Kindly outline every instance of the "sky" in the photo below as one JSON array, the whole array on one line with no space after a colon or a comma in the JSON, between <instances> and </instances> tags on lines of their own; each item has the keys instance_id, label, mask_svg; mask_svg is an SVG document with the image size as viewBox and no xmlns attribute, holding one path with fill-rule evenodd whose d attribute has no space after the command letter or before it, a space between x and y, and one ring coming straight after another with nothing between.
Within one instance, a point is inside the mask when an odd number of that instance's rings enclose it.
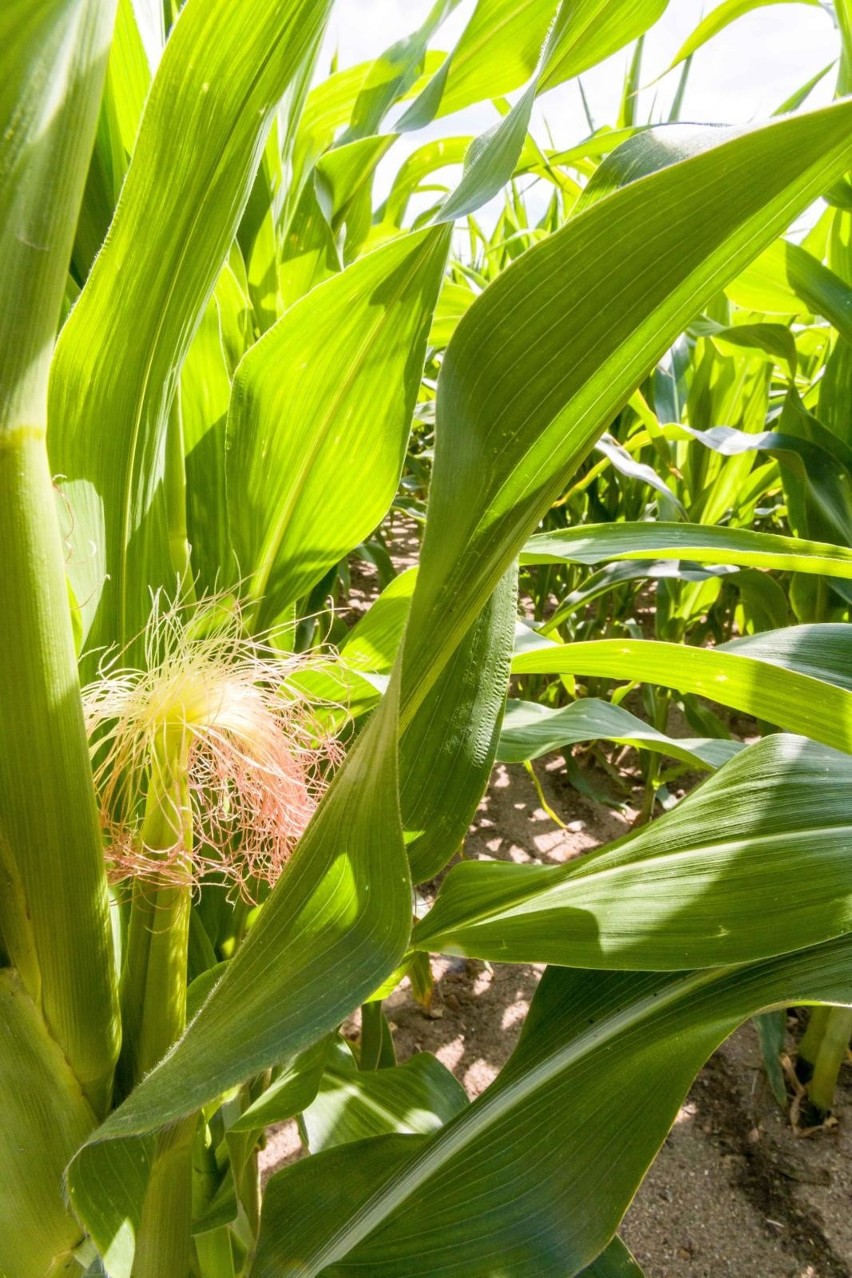
<instances>
[{"instance_id":1,"label":"sky","mask_svg":"<svg viewBox=\"0 0 852 1278\"><path fill-rule=\"evenodd\" d=\"M704 47L696 57L686 101L685 117L698 121L740 122L770 114L789 94L837 56L838 40L830 14L815 3L790 2L767 5L743 16ZM429 11L431 0L337 0L326 47L338 47L342 66L370 58L396 39L414 30ZM645 39L649 81L662 71L684 39L715 4L692 0L670 0L667 11ZM435 48L450 48L462 29L473 7L473 0L466 0L450 17L433 43ZM584 80L605 109L605 95L599 92L600 86L613 79L613 68L606 62L598 73L589 73ZM565 93L557 89L543 99L545 114L563 116L571 112ZM629 54L623 51L609 60L621 72Z\"/></svg>"},{"instance_id":2,"label":"sky","mask_svg":"<svg viewBox=\"0 0 852 1278\"><path fill-rule=\"evenodd\" d=\"M770 116L793 92L838 56L839 41L831 15L817 4L791 0L765 6L743 16L702 48L695 56L681 116L684 121L738 123L756 121ZM337 50L341 67L373 57L395 40L417 28L430 8L432 0L337 0L325 48L324 60ZM646 37L638 120L646 119L656 97L666 109L676 88L677 72L653 84L682 43L708 11L716 7L716 0L670 0L666 13ZM589 132L575 82L543 94L536 104L531 131L540 143L564 148L584 138ZM377 175L376 194L380 199L406 152L433 136L481 132L499 119L493 107L487 103L443 120L420 133L399 139ZM581 77L595 124L612 123L617 110L618 92L630 54L627 48ZM432 48L451 49L473 8L474 0L464 0L435 38ZM816 107L831 100L834 80L833 70L808 100Z\"/></svg>"}]
</instances>

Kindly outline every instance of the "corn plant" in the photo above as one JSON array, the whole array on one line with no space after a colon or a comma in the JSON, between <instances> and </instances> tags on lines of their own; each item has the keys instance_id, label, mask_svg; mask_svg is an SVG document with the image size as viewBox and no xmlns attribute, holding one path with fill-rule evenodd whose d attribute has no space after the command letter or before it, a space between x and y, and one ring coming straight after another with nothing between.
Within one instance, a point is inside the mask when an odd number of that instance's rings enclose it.
<instances>
[{"instance_id":1,"label":"corn plant","mask_svg":"<svg viewBox=\"0 0 852 1278\"><path fill-rule=\"evenodd\" d=\"M801 573L796 563L761 558L759 538L734 531L754 525L848 546L850 470L841 386L848 358L849 236L847 188L840 184L827 195L828 206L800 245L780 240L715 299L705 318L692 324L663 367L646 380L609 430L622 446L586 468L544 522L557 536L533 539L528 548L528 588L542 611L554 589L565 594L536 628L549 637L593 638L605 633L638 637L637 586L655 578L653 624L657 638L701 643L709 628L715 642L786 626L791 617L803 622L849 621L847 581L818 571L815 557ZM645 819L679 769L661 771L661 754L668 750L684 769L714 767L727 756L725 727L687 694L682 704L698 732L709 727L714 739L665 740L671 691L643 684L650 725L589 696L565 707L566 693L559 677L541 688L541 672L521 681L562 708L551 712L529 701L511 702L499 753L505 760L525 760L601 734L645 752ZM815 1014L799 1047L797 1069L808 1093L793 1109L816 1123L829 1113L838 1070L847 1053L850 1031L847 1012ZM585 161L601 147L613 156L598 168L589 165L589 192L642 169L642 149L656 146L651 126L614 152L608 129L554 160ZM848 14L838 11L843 47L838 77L838 94L848 85ZM695 145L702 130L669 130L658 130L666 145ZM598 513L622 527L570 529L571 523L596 521L586 504L593 491ZM701 526L648 524L649 512L664 520L674 513ZM634 684L627 682L618 691L618 704ZM785 1098L776 1066L776 1096ZM774 636L791 651L794 638ZM585 613L592 601L601 601L594 615ZM714 695L725 704L724 687Z\"/></svg>"},{"instance_id":2,"label":"corn plant","mask_svg":"<svg viewBox=\"0 0 852 1278\"><path fill-rule=\"evenodd\" d=\"M187 0L152 67L129 0L13 0L1 15L0 431L3 662L0 666L0 1078L0 1273L16 1278L82 1273L123 1278L341 1273L638 1274L616 1227L703 1059L747 1015L783 1003L852 1004L848 835L850 689L839 674L849 628L806 626L725 652L639 642L551 644L513 655L518 555L554 554L531 537L607 426L702 309L852 164L849 101L727 136L600 196L505 268L467 309L438 364L434 456L419 569L392 583L337 653L297 654L312 594L380 522L396 493L455 223L501 189L521 161L533 99L642 34L665 4L481 0L454 51L437 61L428 46L453 0L437 3L420 29L367 66L309 88L329 5L315 0ZM462 863L449 873L433 909L414 925L412 885L433 877L455 855L495 760L510 670L608 674L628 662L632 679L715 691L786 730L733 757L668 817L578 864L557 868ZM549 964L516 1051L494 1085L473 1105L434 1058L394 1065L380 1000L428 951ZM416 230L372 212L368 176L393 139L383 120L402 101L397 129L416 129L467 103L527 84L521 99L472 149L458 187ZM843 547L737 532L751 559L848 580L852 555ZM255 1154L266 1125L306 1114L312 1155L274 1175L261 1202ZM340 1040L340 1022L361 1005L364 1030L357 1059ZM322 1119L334 1089L351 1097L342 1129ZM636 1102L628 1131L609 1103L615 1088ZM347 721L346 758L328 733Z\"/></svg>"}]
</instances>

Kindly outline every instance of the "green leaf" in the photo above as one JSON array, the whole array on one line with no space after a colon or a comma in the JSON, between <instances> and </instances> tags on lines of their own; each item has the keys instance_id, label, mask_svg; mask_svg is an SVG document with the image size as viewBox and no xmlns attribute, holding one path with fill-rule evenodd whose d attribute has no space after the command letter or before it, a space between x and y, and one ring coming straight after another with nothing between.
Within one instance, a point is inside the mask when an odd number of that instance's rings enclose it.
<instances>
[{"instance_id":1,"label":"green leaf","mask_svg":"<svg viewBox=\"0 0 852 1278\"><path fill-rule=\"evenodd\" d=\"M786 488L791 521L805 533L814 522L818 533L825 537L834 534L843 546L852 534L850 515L850 496L852 492L852 456L844 443L803 410L793 388L789 386L783 412L778 420L779 430L750 432L718 425L702 432L680 424L665 425L662 430L667 439L688 438L723 456L733 457L764 450L777 459L787 477ZM718 483L711 494L718 510L721 498Z\"/></svg>"},{"instance_id":2,"label":"green leaf","mask_svg":"<svg viewBox=\"0 0 852 1278\"><path fill-rule=\"evenodd\" d=\"M293 179L290 188L285 194L285 212L281 222L284 227L289 225L291 213L302 191L309 173L319 159L332 145L339 130L351 121L355 104L368 77L374 70L377 63L365 62L334 73L314 86L308 94L293 140L292 153ZM424 76L431 76L446 58L444 53L427 50L423 60ZM416 82L401 96L409 97L419 90L420 82Z\"/></svg>"},{"instance_id":3,"label":"green leaf","mask_svg":"<svg viewBox=\"0 0 852 1278\"><path fill-rule=\"evenodd\" d=\"M604 59L644 32L665 10L668 0L573 0L562 5L542 51L539 67L523 95L500 123L473 142L466 158L463 179L439 213L440 220L451 220L472 212L497 194L512 176L521 156L534 103L538 94L563 82Z\"/></svg>"},{"instance_id":4,"label":"green leaf","mask_svg":"<svg viewBox=\"0 0 852 1278\"><path fill-rule=\"evenodd\" d=\"M368 136L327 151L317 159L314 169L302 186L301 193L286 224L286 232L279 246L276 242L271 207L266 220L269 227L269 275L272 287L279 288L284 305L290 306L319 283L340 271L344 263L356 256L363 237L370 229L372 180L375 168L396 138L392 135ZM280 257L276 279L276 258Z\"/></svg>"},{"instance_id":5,"label":"green leaf","mask_svg":"<svg viewBox=\"0 0 852 1278\"><path fill-rule=\"evenodd\" d=\"M837 63L836 58L824 67L786 98L776 109L774 115L780 115L787 114L800 109L812 92L828 73L836 67Z\"/></svg>"},{"instance_id":6,"label":"green leaf","mask_svg":"<svg viewBox=\"0 0 852 1278\"><path fill-rule=\"evenodd\" d=\"M77 1156L66 1175L66 1187L70 1201L78 1218L83 1221L88 1234L97 1247L109 1278L131 1278L136 1238L139 1232L143 1202L156 1149L156 1136L148 1136L107 1142L85 1149L82 1157Z\"/></svg>"},{"instance_id":7,"label":"green leaf","mask_svg":"<svg viewBox=\"0 0 852 1278\"><path fill-rule=\"evenodd\" d=\"M598 440L594 449L604 456L618 473L646 484L659 493L662 499L659 503L661 510L670 512L674 509L685 517L686 513L681 503L661 477L649 465L636 461L629 451L607 433Z\"/></svg>"},{"instance_id":8,"label":"green leaf","mask_svg":"<svg viewBox=\"0 0 852 1278\"><path fill-rule=\"evenodd\" d=\"M642 1272L634 1258L620 1238L615 1237L597 1259L589 1266L582 1271L580 1278L643 1278Z\"/></svg>"},{"instance_id":9,"label":"green leaf","mask_svg":"<svg viewBox=\"0 0 852 1278\"><path fill-rule=\"evenodd\" d=\"M415 883L433 877L457 851L488 781L495 756L505 698L516 613L515 573L512 569L464 639L447 672L431 692L421 714L414 718L401 739L401 805L409 859ZM303 685L330 700L340 700L353 671L387 673L396 659L418 573L413 568L395 578L351 632L336 662L309 669L300 677ZM353 688L348 705L350 715L370 706Z\"/></svg>"},{"instance_id":10,"label":"green leaf","mask_svg":"<svg viewBox=\"0 0 852 1278\"><path fill-rule=\"evenodd\" d=\"M833 271L815 258L800 245L782 241L775 251L783 260L783 269L791 289L816 313L822 315L831 322L848 342L852 342L852 289Z\"/></svg>"},{"instance_id":11,"label":"green leaf","mask_svg":"<svg viewBox=\"0 0 852 1278\"><path fill-rule=\"evenodd\" d=\"M505 702L517 609L517 575L513 567L505 576L420 709L402 735L400 743L400 802L413 881L422 882L437 874L460 847L486 786L494 763Z\"/></svg>"},{"instance_id":12,"label":"green leaf","mask_svg":"<svg viewBox=\"0 0 852 1278\"><path fill-rule=\"evenodd\" d=\"M103 84L115 5L107 0L74 0L73 4L52 0L7 0L0 14L0 46L3 72L0 100L0 322L7 337L0 350L0 386L3 390L0 428L23 423L44 426L44 392Z\"/></svg>"},{"instance_id":13,"label":"green leaf","mask_svg":"<svg viewBox=\"0 0 852 1278\"><path fill-rule=\"evenodd\" d=\"M447 254L448 234L444 229L423 231L394 239L301 299L250 351L236 372L228 425L227 474L231 535L242 575L249 577L248 594L256 606L255 626L266 627L374 529L388 509L397 487L425 356L427 337ZM352 484L352 465L359 467L360 483Z\"/></svg>"},{"instance_id":14,"label":"green leaf","mask_svg":"<svg viewBox=\"0 0 852 1278\"><path fill-rule=\"evenodd\" d=\"M539 83L536 77L504 119L473 142L465 158L465 168L461 181L441 208L437 220L441 222L456 220L474 211L496 195L511 178L522 152Z\"/></svg>"},{"instance_id":15,"label":"green leaf","mask_svg":"<svg viewBox=\"0 0 852 1278\"><path fill-rule=\"evenodd\" d=\"M552 709L534 702L508 701L496 757L503 763L524 762L578 743L602 739L662 754L703 769L718 768L742 748L737 742L714 739L675 739L661 733L619 706L593 698L585 698L560 709Z\"/></svg>"},{"instance_id":16,"label":"green leaf","mask_svg":"<svg viewBox=\"0 0 852 1278\"><path fill-rule=\"evenodd\" d=\"M115 118L121 143L128 157L132 154L145 99L150 88L151 70L141 36L132 0L118 0L115 29L110 54L107 76L114 103Z\"/></svg>"},{"instance_id":17,"label":"green leaf","mask_svg":"<svg viewBox=\"0 0 852 1278\"><path fill-rule=\"evenodd\" d=\"M852 625L819 623L786 627L782 629L751 636L742 637L724 644L722 649L829 683L852 693Z\"/></svg>"},{"instance_id":18,"label":"green leaf","mask_svg":"<svg viewBox=\"0 0 852 1278\"><path fill-rule=\"evenodd\" d=\"M579 213L620 188L669 166L696 156L709 149L743 134L744 128L712 124L704 125L672 123L641 129L632 129L624 142L612 149L593 174L575 205L574 212Z\"/></svg>"},{"instance_id":19,"label":"green leaf","mask_svg":"<svg viewBox=\"0 0 852 1278\"><path fill-rule=\"evenodd\" d=\"M251 1278L273 1278L295 1262L303 1275L404 1278L471 1272L486 1278L571 1278L592 1264L608 1244L643 1175L665 1137L695 1073L713 1049L746 1017L768 1006L801 1001L851 1002L850 939L846 937L750 967L668 975L548 970L536 994L519 1045L495 1083L466 1110L432 1137L385 1137L340 1147L297 1163L272 1178L267 1189L257 1257ZM623 1105L632 1119L625 1125Z\"/></svg>"},{"instance_id":20,"label":"green leaf","mask_svg":"<svg viewBox=\"0 0 852 1278\"><path fill-rule=\"evenodd\" d=\"M405 159L398 169L384 208L384 220L392 225L401 227L409 201L420 188L424 180L437 170L447 166L461 164L473 140L470 136L433 139L416 150ZM448 279L442 287L442 297L448 288L454 287ZM469 289L463 289L468 296L468 302L473 299Z\"/></svg>"},{"instance_id":21,"label":"green leaf","mask_svg":"<svg viewBox=\"0 0 852 1278\"><path fill-rule=\"evenodd\" d=\"M786 626L789 620L790 604L787 593L780 583L767 573L751 569L743 569L735 576L734 583L746 621L747 632L765 631Z\"/></svg>"},{"instance_id":22,"label":"green leaf","mask_svg":"<svg viewBox=\"0 0 852 1278\"><path fill-rule=\"evenodd\" d=\"M442 288L435 314L429 340L431 346L440 349L446 347L456 328L459 321L475 299L476 294L466 285L458 284L446 279Z\"/></svg>"},{"instance_id":23,"label":"green leaf","mask_svg":"<svg viewBox=\"0 0 852 1278\"><path fill-rule=\"evenodd\" d=\"M478 0L477 6L455 49L396 126L401 131L419 129L440 115L448 114L485 99L501 96L525 83L534 72L549 25L558 7L559 0Z\"/></svg>"},{"instance_id":24,"label":"green leaf","mask_svg":"<svg viewBox=\"0 0 852 1278\"><path fill-rule=\"evenodd\" d=\"M759 1015L753 1019L758 1034L764 1067L775 1100L785 1111L787 1106L787 1090L786 1081L780 1058L785 1047L787 1028L787 1009L777 1009Z\"/></svg>"},{"instance_id":25,"label":"green leaf","mask_svg":"<svg viewBox=\"0 0 852 1278\"><path fill-rule=\"evenodd\" d=\"M186 482L186 530L197 594L210 595L235 584L236 565L228 533L227 500L225 481L225 427L231 391L231 384L221 336L222 308L215 293L207 306L185 361L180 381L179 404Z\"/></svg>"},{"instance_id":26,"label":"green leaf","mask_svg":"<svg viewBox=\"0 0 852 1278\"><path fill-rule=\"evenodd\" d=\"M852 344L843 340L837 342L825 366L819 392L818 417L835 435L844 440L848 446L852 446L852 427L844 407L852 397Z\"/></svg>"},{"instance_id":27,"label":"green leaf","mask_svg":"<svg viewBox=\"0 0 852 1278\"><path fill-rule=\"evenodd\" d=\"M387 686L389 674L395 662L410 608L410 603L416 580L417 568L413 567L395 577L348 634L343 643L338 657L320 660L294 672L294 683L316 704L326 703L320 713L338 726L375 708Z\"/></svg>"},{"instance_id":28,"label":"green leaf","mask_svg":"<svg viewBox=\"0 0 852 1278\"><path fill-rule=\"evenodd\" d=\"M704 649L648 640L605 640L570 644L514 657L513 673L552 673L597 676L649 683L698 694L794 732L800 732L837 749L852 754L852 692L823 676L761 661L753 645L756 635L746 645ZM789 627L789 648L801 653L802 660L808 660L809 627ZM845 633L852 632L852 627L842 627Z\"/></svg>"},{"instance_id":29,"label":"green leaf","mask_svg":"<svg viewBox=\"0 0 852 1278\"><path fill-rule=\"evenodd\" d=\"M279 286L284 305L290 307L319 284L337 274L342 268L339 244L319 200L313 173L304 186L298 203L288 224L287 234L282 246L282 258L279 268Z\"/></svg>"},{"instance_id":30,"label":"green leaf","mask_svg":"<svg viewBox=\"0 0 852 1278\"><path fill-rule=\"evenodd\" d=\"M332 1048L332 1038L322 1038L289 1060L272 1083L250 1107L231 1125L230 1130L236 1132L258 1131L272 1124L284 1121L306 1109L316 1098Z\"/></svg>"},{"instance_id":31,"label":"green leaf","mask_svg":"<svg viewBox=\"0 0 852 1278\"><path fill-rule=\"evenodd\" d=\"M149 65L140 36L131 0L119 0L110 50L96 138L75 238L72 268L79 282L83 283L106 235L134 145L138 125L151 77Z\"/></svg>"},{"instance_id":32,"label":"green leaf","mask_svg":"<svg viewBox=\"0 0 852 1278\"><path fill-rule=\"evenodd\" d=\"M728 297L740 307L766 315L793 317L806 310L806 305L788 283L783 245L787 241L779 241L762 253L728 284L725 290Z\"/></svg>"},{"instance_id":33,"label":"green leaf","mask_svg":"<svg viewBox=\"0 0 852 1278\"><path fill-rule=\"evenodd\" d=\"M789 386L778 424L790 447L779 449L776 454L781 469L790 525L796 534L814 537L846 546L852 541L852 449L846 441L829 430L808 412L794 388ZM833 577L830 583L835 590L852 602L852 588L841 578Z\"/></svg>"},{"instance_id":34,"label":"green leaf","mask_svg":"<svg viewBox=\"0 0 852 1278\"><path fill-rule=\"evenodd\" d=\"M52 464L74 516L69 572L84 613L90 646L125 643L138 637L150 611L150 589L162 586L174 593L176 573L170 559L164 453L167 420L181 367L245 207L273 113L288 87L299 102L330 4L305 0L232 4L231 0L189 0L172 30L148 98L110 236L61 335L52 370L49 422Z\"/></svg>"},{"instance_id":35,"label":"green leaf","mask_svg":"<svg viewBox=\"0 0 852 1278\"><path fill-rule=\"evenodd\" d=\"M415 929L415 948L509 962L550 962L581 967L666 970L754 960L813 943L852 928L852 884L848 856L852 779L846 757L797 737L778 735L757 743L723 766L714 776L653 825L579 861L560 867L464 862L451 870L430 913Z\"/></svg>"},{"instance_id":36,"label":"green leaf","mask_svg":"<svg viewBox=\"0 0 852 1278\"><path fill-rule=\"evenodd\" d=\"M394 664L410 608L410 601L416 584L417 568L413 567L401 573L392 580L349 633L341 648L341 660L354 669L388 674Z\"/></svg>"},{"instance_id":37,"label":"green leaf","mask_svg":"<svg viewBox=\"0 0 852 1278\"><path fill-rule=\"evenodd\" d=\"M349 207L360 192L371 183L377 165L386 154L396 139L396 134L384 135L369 135L348 144L336 146L319 159L316 166L315 177L321 204L331 224L336 228L346 217Z\"/></svg>"},{"instance_id":38,"label":"green leaf","mask_svg":"<svg viewBox=\"0 0 852 1278\"><path fill-rule=\"evenodd\" d=\"M638 132L648 128L650 126L634 126L617 129L604 124L579 143L564 150L549 153L548 157L551 163L555 165L571 167L578 160L594 159L598 160L615 149Z\"/></svg>"},{"instance_id":39,"label":"green leaf","mask_svg":"<svg viewBox=\"0 0 852 1278\"><path fill-rule=\"evenodd\" d=\"M796 376L798 354L794 335L790 329L781 324L773 323L762 323L723 325L707 318L693 324L691 331L692 335L712 338L716 342L724 345L763 351L773 362L786 362L791 376Z\"/></svg>"},{"instance_id":40,"label":"green leaf","mask_svg":"<svg viewBox=\"0 0 852 1278\"><path fill-rule=\"evenodd\" d=\"M458 6L461 0L435 0L422 25L411 35L396 42L374 61L367 73L352 111L351 123L344 136L345 142L377 132L382 119L393 103L403 96L416 80L424 66L428 43L446 17Z\"/></svg>"},{"instance_id":41,"label":"green leaf","mask_svg":"<svg viewBox=\"0 0 852 1278\"><path fill-rule=\"evenodd\" d=\"M308 94L295 131L292 154L293 176L293 188L287 195L291 203L287 206L291 211L308 175L321 155L332 145L336 133L350 121L355 103L372 64L364 62L351 67L336 71L312 87ZM284 216L284 226L288 223L290 217Z\"/></svg>"},{"instance_id":42,"label":"green leaf","mask_svg":"<svg viewBox=\"0 0 852 1278\"><path fill-rule=\"evenodd\" d=\"M63 1203L62 1180L65 1165L97 1121L59 1046L51 1037L37 1009L13 969L0 969L0 1091L3 1097L3 1113L0 1128L0 1158L4 1171L4 1188L0 1200L0 1273L18 1278L44 1278L57 1255L77 1245L80 1228Z\"/></svg>"},{"instance_id":43,"label":"green leaf","mask_svg":"<svg viewBox=\"0 0 852 1278\"><path fill-rule=\"evenodd\" d=\"M828 318L848 340L852 341L852 291L843 280L800 245L781 239L764 251L729 289L731 297L747 308L793 314L798 313L797 297L815 312ZM574 208L576 214L618 188L716 146L725 139L739 136L744 130L714 125L658 125L637 133L609 155L598 168ZM795 345L791 337L779 338L777 333L770 340L772 347L795 368ZM744 341L751 327L753 341L764 330L779 326L755 325L727 330L727 339ZM764 4L780 0L762 0Z\"/></svg>"},{"instance_id":44,"label":"green leaf","mask_svg":"<svg viewBox=\"0 0 852 1278\"><path fill-rule=\"evenodd\" d=\"M522 256L489 287L461 320L444 359L439 387L435 466L421 566L406 642L403 688L403 723L410 718L525 539L612 416L702 303L780 231L795 207L804 207L852 158L845 102L824 111L780 121L732 140L617 191ZM701 192L713 192L709 208Z\"/></svg>"},{"instance_id":45,"label":"green leaf","mask_svg":"<svg viewBox=\"0 0 852 1278\"><path fill-rule=\"evenodd\" d=\"M712 525L643 521L584 526L536 535L527 543L521 555L521 565L565 562L591 565L619 560L676 560L714 564L725 563L757 568L822 574L839 577L852 577L852 551L843 547L744 529Z\"/></svg>"},{"instance_id":46,"label":"green leaf","mask_svg":"<svg viewBox=\"0 0 852 1278\"><path fill-rule=\"evenodd\" d=\"M302 1118L310 1149L314 1153L345 1143L392 1133L431 1134L468 1106L468 1099L463 1087L435 1056L422 1051L402 1065L376 1070L358 1071L350 1055L348 1063L338 1055L324 1075L316 1098L304 1112Z\"/></svg>"},{"instance_id":47,"label":"green leaf","mask_svg":"<svg viewBox=\"0 0 852 1278\"><path fill-rule=\"evenodd\" d=\"M571 614L625 583L647 579L662 582L677 580L693 583L705 583L721 576L736 573L736 569L720 566L703 569L693 565L664 562L641 561L637 563L625 562L611 564L590 575L575 589L565 596L558 609L546 624L548 633L563 624ZM736 579L739 585L741 573ZM661 620L663 615L660 607Z\"/></svg>"},{"instance_id":48,"label":"green leaf","mask_svg":"<svg viewBox=\"0 0 852 1278\"><path fill-rule=\"evenodd\" d=\"M786 315L795 315L805 308L828 319L848 341L852 341L852 289L831 269L819 261L802 246L782 239L768 247L727 289L732 300L745 308Z\"/></svg>"},{"instance_id":49,"label":"green leaf","mask_svg":"<svg viewBox=\"0 0 852 1278\"><path fill-rule=\"evenodd\" d=\"M596 65L645 33L665 12L669 0L617 0L582 0L562 5L556 20L541 80L540 90L544 92Z\"/></svg>"}]
</instances>

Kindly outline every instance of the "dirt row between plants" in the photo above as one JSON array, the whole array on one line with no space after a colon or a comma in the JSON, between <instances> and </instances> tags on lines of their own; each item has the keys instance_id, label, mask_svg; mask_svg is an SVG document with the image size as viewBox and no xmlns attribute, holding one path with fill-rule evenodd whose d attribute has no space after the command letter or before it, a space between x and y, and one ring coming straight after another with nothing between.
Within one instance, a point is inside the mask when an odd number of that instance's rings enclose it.
<instances>
[{"instance_id":1,"label":"dirt row between plants","mask_svg":"<svg viewBox=\"0 0 852 1278\"><path fill-rule=\"evenodd\" d=\"M765 1083L755 1029L747 1024L713 1057L698 1078L626 1218L622 1233L650 1278L852 1278L852 1089L847 1072L839 1096L837 1129L805 1139L795 1137ZM542 969L438 958L434 959L435 995L429 1013L415 1003L404 986L385 1003L400 1061L419 1051L431 1051L457 1076L473 1099L490 1084L514 1047ZM562 830L543 810L527 773L520 767L498 767L466 841L465 856L555 865L627 832L632 812L620 815L579 794L568 785L559 756L535 766L548 804L568 827ZM295 1123L273 1132L263 1160L267 1173L301 1155ZM624 1127L631 1123L631 1107L624 1101ZM357 1037L357 1018L346 1031Z\"/></svg>"}]
</instances>

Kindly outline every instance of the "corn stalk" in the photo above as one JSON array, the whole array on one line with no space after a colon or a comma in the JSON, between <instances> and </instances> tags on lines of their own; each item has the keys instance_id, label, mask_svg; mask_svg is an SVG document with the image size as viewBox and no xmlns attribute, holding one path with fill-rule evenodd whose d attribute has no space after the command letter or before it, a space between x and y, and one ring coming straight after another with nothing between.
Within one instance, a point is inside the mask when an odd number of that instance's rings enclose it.
<instances>
[{"instance_id":1,"label":"corn stalk","mask_svg":"<svg viewBox=\"0 0 852 1278\"><path fill-rule=\"evenodd\" d=\"M0 835L3 881L0 940L7 969L6 997L17 1028L3 1040L4 1074L38 1059L30 1103L14 1106L3 1122L3 1150L18 1143L33 1150L31 1166L20 1166L16 1192L2 1196L0 1270L40 1275L80 1233L79 1226L62 1211L58 1194L43 1220L46 1160L57 1178L80 1134L108 1110L118 1046L118 1007L101 842L80 695L64 565L65 552L46 450L47 381L75 226L92 145L111 32L112 4L100 1L6 5L0 24L5 79L0 108L0 325L4 334L0 363L0 531L5 559L0 581L0 638L4 654L0 678ZM48 1098L55 1118L43 1126L38 1113L39 1097Z\"/></svg>"}]
</instances>

